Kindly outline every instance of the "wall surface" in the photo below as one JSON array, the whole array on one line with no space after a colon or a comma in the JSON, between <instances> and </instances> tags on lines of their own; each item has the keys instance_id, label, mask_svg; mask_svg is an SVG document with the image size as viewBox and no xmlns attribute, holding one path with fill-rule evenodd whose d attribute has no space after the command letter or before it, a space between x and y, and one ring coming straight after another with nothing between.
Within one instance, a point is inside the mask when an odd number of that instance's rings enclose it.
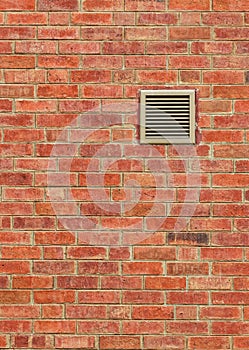
<instances>
[{"instance_id":1,"label":"wall surface","mask_svg":"<svg viewBox=\"0 0 249 350\"><path fill-rule=\"evenodd\" d=\"M188 350L249 349L249 87L249 1L244 0L0 0L0 7L0 148L1 184L0 223L0 349L184 349ZM197 145L143 145L139 144L138 93L140 89L166 88L199 88L199 108Z\"/></svg>"}]
</instances>

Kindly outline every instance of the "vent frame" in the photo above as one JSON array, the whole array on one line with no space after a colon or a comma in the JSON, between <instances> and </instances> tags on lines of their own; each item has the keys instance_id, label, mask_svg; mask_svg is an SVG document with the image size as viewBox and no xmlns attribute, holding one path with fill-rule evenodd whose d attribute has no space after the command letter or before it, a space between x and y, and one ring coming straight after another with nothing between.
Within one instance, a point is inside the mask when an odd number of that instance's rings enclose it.
<instances>
[{"instance_id":1,"label":"vent frame","mask_svg":"<svg viewBox=\"0 0 249 350\"><path fill-rule=\"evenodd\" d=\"M196 130L197 108L197 89L161 89L159 90L140 90L140 142L143 144L195 144L196 140ZM149 104L146 99L149 95L151 99L152 98L157 98L157 96L165 97L165 101L168 95L172 98L180 98L180 96L189 98L189 102L188 121L187 125L189 129L188 135L184 136L168 136L163 135L162 137L158 136L154 137L149 136L146 132L147 120L147 113L146 108ZM179 122L172 118L172 122L178 125L179 132L181 132L183 128L181 125L179 128ZM169 124L164 124L170 126L170 118L168 119ZM159 131L157 135L160 135ZM184 104L181 105L184 106Z\"/></svg>"}]
</instances>

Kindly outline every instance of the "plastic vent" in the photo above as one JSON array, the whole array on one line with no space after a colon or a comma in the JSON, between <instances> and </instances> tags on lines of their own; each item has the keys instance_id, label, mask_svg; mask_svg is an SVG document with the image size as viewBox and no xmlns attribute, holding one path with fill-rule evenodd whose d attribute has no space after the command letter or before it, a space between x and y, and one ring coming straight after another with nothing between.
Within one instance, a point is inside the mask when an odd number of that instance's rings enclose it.
<instances>
[{"instance_id":1,"label":"plastic vent","mask_svg":"<svg viewBox=\"0 0 249 350\"><path fill-rule=\"evenodd\" d=\"M195 90L141 90L140 107L140 139L142 143L158 143L169 144L173 143L177 144L184 143L195 143L195 112L196 108L195 97Z\"/></svg>"}]
</instances>

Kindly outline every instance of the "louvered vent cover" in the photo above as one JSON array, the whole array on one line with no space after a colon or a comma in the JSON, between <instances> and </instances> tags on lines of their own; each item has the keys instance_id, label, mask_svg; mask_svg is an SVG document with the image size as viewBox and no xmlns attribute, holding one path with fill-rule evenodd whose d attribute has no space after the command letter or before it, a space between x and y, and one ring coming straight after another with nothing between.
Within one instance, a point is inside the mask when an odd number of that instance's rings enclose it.
<instances>
[{"instance_id":1,"label":"louvered vent cover","mask_svg":"<svg viewBox=\"0 0 249 350\"><path fill-rule=\"evenodd\" d=\"M168 144L195 143L195 112L196 108L195 103L195 90L141 90L140 107L140 137L141 143L158 143Z\"/></svg>"}]
</instances>

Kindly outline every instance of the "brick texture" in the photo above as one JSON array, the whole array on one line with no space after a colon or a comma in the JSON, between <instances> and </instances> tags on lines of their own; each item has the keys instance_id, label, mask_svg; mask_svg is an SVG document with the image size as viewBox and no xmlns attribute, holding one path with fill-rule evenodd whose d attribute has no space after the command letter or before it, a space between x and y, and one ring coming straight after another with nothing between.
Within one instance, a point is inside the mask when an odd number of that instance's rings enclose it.
<instances>
[{"instance_id":1,"label":"brick texture","mask_svg":"<svg viewBox=\"0 0 249 350\"><path fill-rule=\"evenodd\" d=\"M0 0L0 186L0 349L106 349L249 350L249 124L249 4L247 0L8 0ZM139 89L199 89L197 145L191 146L140 145L137 105Z\"/></svg>"}]
</instances>

